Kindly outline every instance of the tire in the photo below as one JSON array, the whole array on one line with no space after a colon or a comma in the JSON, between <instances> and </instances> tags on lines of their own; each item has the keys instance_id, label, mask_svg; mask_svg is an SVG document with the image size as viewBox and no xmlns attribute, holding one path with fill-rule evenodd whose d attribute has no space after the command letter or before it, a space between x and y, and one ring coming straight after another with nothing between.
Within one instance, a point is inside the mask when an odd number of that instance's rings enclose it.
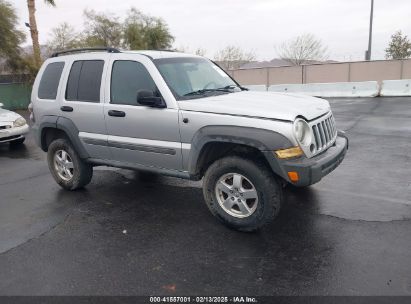
<instances>
[{"instance_id":1,"label":"tire","mask_svg":"<svg viewBox=\"0 0 411 304\"><path fill-rule=\"evenodd\" d=\"M264 163L247 159L239 156L229 156L216 161L207 169L203 182L203 192L206 203L211 213L219 219L225 225L236 230L249 232L258 230L263 226L273 221L278 214L283 200L283 191L278 178L267 167ZM233 207L225 208L223 202L228 202L228 207L231 203ZM235 187L240 179L241 188ZM230 188L234 193L227 193ZM235 203L240 201L237 199L241 199L242 203ZM245 207L244 202L246 203L248 208ZM239 174L243 178L238 178ZM257 197L249 199L247 197ZM249 190L248 194L244 191Z\"/></svg>"},{"instance_id":2,"label":"tire","mask_svg":"<svg viewBox=\"0 0 411 304\"><path fill-rule=\"evenodd\" d=\"M16 140L10 142L10 146L13 147L17 147L23 144L25 140L25 137L21 137L23 138L20 138Z\"/></svg>"},{"instance_id":3,"label":"tire","mask_svg":"<svg viewBox=\"0 0 411 304\"><path fill-rule=\"evenodd\" d=\"M67 139L56 139L49 145L47 157L49 169L56 182L63 188L67 190L74 190L82 188L91 182L93 171L93 167L82 160ZM63 163L65 166L61 167Z\"/></svg>"}]
</instances>

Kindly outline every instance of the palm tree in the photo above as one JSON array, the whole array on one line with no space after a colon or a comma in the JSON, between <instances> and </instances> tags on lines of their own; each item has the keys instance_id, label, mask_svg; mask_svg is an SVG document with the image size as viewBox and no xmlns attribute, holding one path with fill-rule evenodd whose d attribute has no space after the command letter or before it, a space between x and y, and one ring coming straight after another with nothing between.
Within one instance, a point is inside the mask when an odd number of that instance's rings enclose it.
<instances>
[{"instance_id":1,"label":"palm tree","mask_svg":"<svg viewBox=\"0 0 411 304\"><path fill-rule=\"evenodd\" d=\"M35 6L35 0L27 0L29 15L30 32L32 40L34 61L36 67L40 67L41 63L41 55L39 42L39 38L35 14L36 9ZM55 6L55 1L53 0L44 0L46 3L52 6Z\"/></svg>"}]
</instances>

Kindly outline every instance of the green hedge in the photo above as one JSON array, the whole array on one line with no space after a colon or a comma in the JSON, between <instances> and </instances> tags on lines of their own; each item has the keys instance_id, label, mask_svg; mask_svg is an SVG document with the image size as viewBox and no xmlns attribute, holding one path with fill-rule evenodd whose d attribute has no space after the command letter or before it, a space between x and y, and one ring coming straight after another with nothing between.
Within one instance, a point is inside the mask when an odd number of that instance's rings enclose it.
<instances>
[{"instance_id":1,"label":"green hedge","mask_svg":"<svg viewBox=\"0 0 411 304\"><path fill-rule=\"evenodd\" d=\"M31 86L26 84L20 83L15 83L11 84L0 84L0 103L4 104L3 108L11 110L20 109L27 109L30 102Z\"/></svg>"}]
</instances>

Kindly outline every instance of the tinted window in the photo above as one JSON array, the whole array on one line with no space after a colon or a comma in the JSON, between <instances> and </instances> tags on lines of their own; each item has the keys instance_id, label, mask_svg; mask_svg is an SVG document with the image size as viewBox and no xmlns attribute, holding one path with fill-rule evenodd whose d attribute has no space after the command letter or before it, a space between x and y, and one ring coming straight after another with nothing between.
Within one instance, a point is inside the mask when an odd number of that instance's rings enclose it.
<instances>
[{"instance_id":1,"label":"tinted window","mask_svg":"<svg viewBox=\"0 0 411 304\"><path fill-rule=\"evenodd\" d=\"M149 73L142 64L134 61L115 61L113 65L111 80L111 103L116 104L138 105L137 102L137 93L141 90L148 90L153 92L156 96L160 96L155 84Z\"/></svg>"},{"instance_id":2,"label":"tinted window","mask_svg":"<svg viewBox=\"0 0 411 304\"><path fill-rule=\"evenodd\" d=\"M38 93L38 98L43 99L56 99L58 87L61 76L64 66L64 62L56 62L48 64L45 69L42 76L39 86Z\"/></svg>"},{"instance_id":3,"label":"tinted window","mask_svg":"<svg viewBox=\"0 0 411 304\"><path fill-rule=\"evenodd\" d=\"M102 74L104 65L104 61L100 60L89 60L87 61L78 61L74 62L71 68L69 78L67 83L66 96L66 100L96 102L100 102L100 91Z\"/></svg>"}]
</instances>

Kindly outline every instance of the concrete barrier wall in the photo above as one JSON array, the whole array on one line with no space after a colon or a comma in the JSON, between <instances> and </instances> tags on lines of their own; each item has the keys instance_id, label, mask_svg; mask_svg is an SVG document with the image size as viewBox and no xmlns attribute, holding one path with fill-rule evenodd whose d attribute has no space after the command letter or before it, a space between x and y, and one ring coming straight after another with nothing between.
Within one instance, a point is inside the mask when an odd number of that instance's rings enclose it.
<instances>
[{"instance_id":1,"label":"concrete barrier wall","mask_svg":"<svg viewBox=\"0 0 411 304\"><path fill-rule=\"evenodd\" d=\"M299 84L276 85L272 85L268 87L268 91L280 92L297 93L313 96L324 97L374 97L379 95L379 86L378 82L374 81L367 82L351 82L329 83L321 83Z\"/></svg>"},{"instance_id":2,"label":"concrete barrier wall","mask_svg":"<svg viewBox=\"0 0 411 304\"><path fill-rule=\"evenodd\" d=\"M380 95L383 96L411 96L411 79L406 79L408 80L387 80L382 82L381 90Z\"/></svg>"},{"instance_id":3,"label":"concrete barrier wall","mask_svg":"<svg viewBox=\"0 0 411 304\"><path fill-rule=\"evenodd\" d=\"M310 92L309 91L307 85L301 84L282 84L278 85L272 85L268 87L268 91L275 92L294 93L298 93L310 95L306 93Z\"/></svg>"},{"instance_id":4,"label":"concrete barrier wall","mask_svg":"<svg viewBox=\"0 0 411 304\"><path fill-rule=\"evenodd\" d=\"M292 84L315 83L355 82L376 81L382 84L382 80L390 80L411 79L411 59L406 60L388 60L341 63L321 64L297 66L248 69L241 69L230 71L229 72L237 81L243 85L261 85Z\"/></svg>"}]
</instances>

